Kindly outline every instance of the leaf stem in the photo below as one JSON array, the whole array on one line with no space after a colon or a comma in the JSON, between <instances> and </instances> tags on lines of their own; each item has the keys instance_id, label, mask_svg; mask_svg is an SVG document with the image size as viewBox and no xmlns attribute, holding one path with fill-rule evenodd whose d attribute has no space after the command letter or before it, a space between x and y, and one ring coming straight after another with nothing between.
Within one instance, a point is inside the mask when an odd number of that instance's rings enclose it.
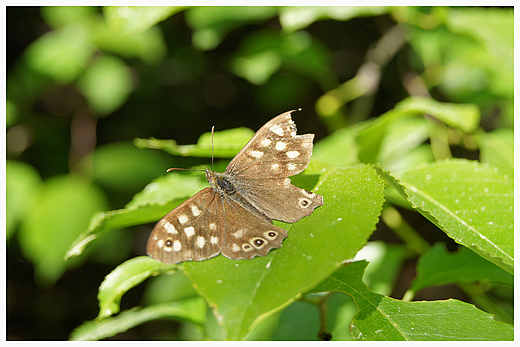
<instances>
[{"instance_id":1,"label":"leaf stem","mask_svg":"<svg viewBox=\"0 0 520 347\"><path fill-rule=\"evenodd\" d=\"M393 230L398 237L402 240L409 249L418 254L423 254L430 248L430 244L407 223L402 217L398 210L391 206L387 205L384 209L382 213L382 218L386 225Z\"/></svg>"}]
</instances>

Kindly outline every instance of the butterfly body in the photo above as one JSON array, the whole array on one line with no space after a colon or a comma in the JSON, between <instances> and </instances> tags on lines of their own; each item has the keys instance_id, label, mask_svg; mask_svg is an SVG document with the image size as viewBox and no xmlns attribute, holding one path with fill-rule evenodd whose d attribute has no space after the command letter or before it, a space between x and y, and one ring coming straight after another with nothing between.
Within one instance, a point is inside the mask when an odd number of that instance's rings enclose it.
<instances>
[{"instance_id":1,"label":"butterfly body","mask_svg":"<svg viewBox=\"0 0 520 347\"><path fill-rule=\"evenodd\" d=\"M272 225L272 218L292 223L303 217L310 215L317 206L323 205L323 197L292 185L288 177L303 171L309 162L312 151L313 134L296 135L296 127L290 116L293 111L288 111L274 118L263 126L234 158L223 173L206 170L206 178L210 185L174 209L158 222L152 232L147 245L147 251L150 256L165 263L174 263L190 260L200 261L221 254L231 259L249 259L255 256L264 256L273 248L279 248L287 233L284 229Z\"/></svg>"}]
</instances>

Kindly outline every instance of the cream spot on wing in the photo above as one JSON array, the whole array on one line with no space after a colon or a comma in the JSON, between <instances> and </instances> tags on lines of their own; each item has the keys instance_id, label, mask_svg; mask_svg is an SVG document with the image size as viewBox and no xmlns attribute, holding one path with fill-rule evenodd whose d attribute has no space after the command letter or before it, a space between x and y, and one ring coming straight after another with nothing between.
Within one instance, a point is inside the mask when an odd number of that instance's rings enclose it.
<instances>
[{"instance_id":1,"label":"cream spot on wing","mask_svg":"<svg viewBox=\"0 0 520 347\"><path fill-rule=\"evenodd\" d=\"M287 153L286 151L286 155L290 158L293 159L299 156L300 154L300 152L296 151L288 151Z\"/></svg>"},{"instance_id":2,"label":"cream spot on wing","mask_svg":"<svg viewBox=\"0 0 520 347\"><path fill-rule=\"evenodd\" d=\"M182 214L178 216L178 219L179 223L184 224L188 221L188 217L186 215Z\"/></svg>"},{"instance_id":3,"label":"cream spot on wing","mask_svg":"<svg viewBox=\"0 0 520 347\"><path fill-rule=\"evenodd\" d=\"M198 207L194 205L190 205L190 206L193 216L198 217L196 216L200 215L201 211Z\"/></svg>"},{"instance_id":4,"label":"cream spot on wing","mask_svg":"<svg viewBox=\"0 0 520 347\"><path fill-rule=\"evenodd\" d=\"M217 238L219 237L212 236L210 239L211 244L217 244L219 239Z\"/></svg>"},{"instance_id":5,"label":"cream spot on wing","mask_svg":"<svg viewBox=\"0 0 520 347\"><path fill-rule=\"evenodd\" d=\"M262 157L264 153L264 152L256 150L253 150L248 153L248 154L253 157L258 159Z\"/></svg>"},{"instance_id":6,"label":"cream spot on wing","mask_svg":"<svg viewBox=\"0 0 520 347\"><path fill-rule=\"evenodd\" d=\"M282 141L278 141L275 147L277 149L275 150L281 151L285 149L287 144L286 143Z\"/></svg>"},{"instance_id":7,"label":"cream spot on wing","mask_svg":"<svg viewBox=\"0 0 520 347\"><path fill-rule=\"evenodd\" d=\"M279 164L275 164L277 163L271 165L271 170L276 171L280 170L279 169Z\"/></svg>"},{"instance_id":8,"label":"cream spot on wing","mask_svg":"<svg viewBox=\"0 0 520 347\"><path fill-rule=\"evenodd\" d=\"M237 252L241 249L240 248L237 244L233 244L232 246L232 250L233 252Z\"/></svg>"},{"instance_id":9,"label":"cream spot on wing","mask_svg":"<svg viewBox=\"0 0 520 347\"><path fill-rule=\"evenodd\" d=\"M242 238L243 234L243 229L240 229L234 233L230 234L236 238Z\"/></svg>"},{"instance_id":10,"label":"cream spot on wing","mask_svg":"<svg viewBox=\"0 0 520 347\"><path fill-rule=\"evenodd\" d=\"M195 232L194 227L190 226L190 227L185 228L184 231L187 237L191 237Z\"/></svg>"},{"instance_id":11,"label":"cream spot on wing","mask_svg":"<svg viewBox=\"0 0 520 347\"><path fill-rule=\"evenodd\" d=\"M297 169L297 165L295 164L290 163L288 164L287 165L287 169L291 171L295 170Z\"/></svg>"},{"instance_id":12,"label":"cream spot on wing","mask_svg":"<svg viewBox=\"0 0 520 347\"><path fill-rule=\"evenodd\" d=\"M196 243L199 248L203 248L205 244L205 242L206 242L204 237L200 236L198 236L196 242Z\"/></svg>"},{"instance_id":13,"label":"cream spot on wing","mask_svg":"<svg viewBox=\"0 0 520 347\"><path fill-rule=\"evenodd\" d=\"M163 248L164 244L164 240L161 239L157 241L157 245L159 248Z\"/></svg>"},{"instance_id":14,"label":"cream spot on wing","mask_svg":"<svg viewBox=\"0 0 520 347\"><path fill-rule=\"evenodd\" d=\"M175 228L169 221L165 221L163 225L167 232L171 234L177 234L178 232Z\"/></svg>"},{"instance_id":15,"label":"cream spot on wing","mask_svg":"<svg viewBox=\"0 0 520 347\"><path fill-rule=\"evenodd\" d=\"M285 178L283 184L284 182L284 186L286 186L286 187L290 185L291 181L290 178Z\"/></svg>"},{"instance_id":16,"label":"cream spot on wing","mask_svg":"<svg viewBox=\"0 0 520 347\"><path fill-rule=\"evenodd\" d=\"M272 142L269 138L265 138L260 141L260 146L264 147L268 147L271 143Z\"/></svg>"},{"instance_id":17,"label":"cream spot on wing","mask_svg":"<svg viewBox=\"0 0 520 347\"><path fill-rule=\"evenodd\" d=\"M212 230L216 230L216 223L213 222L209 224L209 229Z\"/></svg>"},{"instance_id":18,"label":"cream spot on wing","mask_svg":"<svg viewBox=\"0 0 520 347\"><path fill-rule=\"evenodd\" d=\"M277 125L273 125L270 129L270 131L271 131L276 134L280 136L282 136L284 133L283 129L279 126L281 125L275 124Z\"/></svg>"},{"instance_id":19,"label":"cream spot on wing","mask_svg":"<svg viewBox=\"0 0 520 347\"><path fill-rule=\"evenodd\" d=\"M182 249L182 245L179 240L175 240L173 244L173 250L176 252L180 251Z\"/></svg>"}]
</instances>

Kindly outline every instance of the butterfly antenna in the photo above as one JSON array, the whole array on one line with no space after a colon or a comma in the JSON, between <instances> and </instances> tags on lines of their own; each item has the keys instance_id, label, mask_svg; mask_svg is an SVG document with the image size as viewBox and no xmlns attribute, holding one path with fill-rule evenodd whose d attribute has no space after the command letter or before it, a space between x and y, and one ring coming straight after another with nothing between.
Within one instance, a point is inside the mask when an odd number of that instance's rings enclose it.
<instances>
[{"instance_id":1,"label":"butterfly antenna","mask_svg":"<svg viewBox=\"0 0 520 347\"><path fill-rule=\"evenodd\" d=\"M211 137L212 147L211 145L212 153L212 157L211 155L212 163L212 172L214 169L213 165L214 163L214 149L213 140L214 130L215 126L212 126L211 133Z\"/></svg>"},{"instance_id":2,"label":"butterfly antenna","mask_svg":"<svg viewBox=\"0 0 520 347\"><path fill-rule=\"evenodd\" d=\"M168 172L173 171L206 171L204 170L196 169L192 169L178 168L170 168L166 171Z\"/></svg>"}]
</instances>

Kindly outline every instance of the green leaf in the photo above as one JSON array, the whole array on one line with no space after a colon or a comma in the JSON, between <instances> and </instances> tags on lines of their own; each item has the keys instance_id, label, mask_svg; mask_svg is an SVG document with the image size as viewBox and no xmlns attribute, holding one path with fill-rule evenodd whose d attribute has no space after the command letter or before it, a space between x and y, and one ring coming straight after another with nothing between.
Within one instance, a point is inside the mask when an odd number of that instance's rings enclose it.
<instances>
[{"instance_id":1,"label":"green leaf","mask_svg":"<svg viewBox=\"0 0 520 347\"><path fill-rule=\"evenodd\" d=\"M462 104L442 103L429 98L419 97L410 97L400 102L394 109L387 112L375 120L366 122L359 126L357 137L358 157L361 162L372 163L384 160L390 163L400 157L398 147L402 146L409 151L416 149L425 138L426 132L431 126L423 121L417 120L415 118L427 116L433 117L449 126L462 129L463 131L470 132L474 131L480 122L480 112L478 106L471 104ZM396 128L402 127L404 123L413 131L407 135L398 130L397 133L402 133L399 139L396 134ZM392 145L385 149L386 144Z\"/></svg>"},{"instance_id":2,"label":"green leaf","mask_svg":"<svg viewBox=\"0 0 520 347\"><path fill-rule=\"evenodd\" d=\"M341 129L326 137L315 144L313 151L313 161L325 163L334 166L352 165L358 162L356 137L358 132L358 127L352 126L347 128Z\"/></svg>"},{"instance_id":3,"label":"green leaf","mask_svg":"<svg viewBox=\"0 0 520 347\"><path fill-rule=\"evenodd\" d=\"M449 253L442 243L437 243L426 253L419 258L417 266L417 276L412 283L410 290L412 293L416 293L420 290L432 286L438 286L450 283L466 283L484 280L494 281L504 283L513 286L513 276L509 273L464 247L462 247L456 252Z\"/></svg>"},{"instance_id":4,"label":"green leaf","mask_svg":"<svg viewBox=\"0 0 520 347\"><path fill-rule=\"evenodd\" d=\"M122 35L132 35L141 33L158 23L168 18L174 14L183 10L186 6L105 6L103 9L103 13L106 21L110 29L116 33Z\"/></svg>"},{"instance_id":5,"label":"green leaf","mask_svg":"<svg viewBox=\"0 0 520 347\"><path fill-rule=\"evenodd\" d=\"M356 17L375 16L381 15L389 11L389 7L367 6L288 6L280 8L280 23L284 31L288 32L292 32L306 28L311 24L319 20L330 19L341 21L349 20Z\"/></svg>"},{"instance_id":6,"label":"green leaf","mask_svg":"<svg viewBox=\"0 0 520 347\"><path fill-rule=\"evenodd\" d=\"M382 6L288 6L280 8L280 23L284 31L291 32L304 29L313 23L319 20L332 19L340 21L344 21L359 17L378 16L388 12L389 8Z\"/></svg>"},{"instance_id":7,"label":"green leaf","mask_svg":"<svg viewBox=\"0 0 520 347\"><path fill-rule=\"evenodd\" d=\"M164 174L171 163L171 156L154 150L137 148L132 144L128 142L114 142L96 147L93 155L85 158L85 165L92 165L94 179L109 190L127 193L132 192L134 193L140 190L153 179Z\"/></svg>"},{"instance_id":8,"label":"green leaf","mask_svg":"<svg viewBox=\"0 0 520 347\"><path fill-rule=\"evenodd\" d=\"M211 158L212 150L211 131L201 135L198 140L196 145L177 145L174 140L159 140L154 138L146 139L135 139L134 144L140 148L149 148L160 149L166 152L174 155ZM250 129L243 127L214 132L213 139L213 151L214 157L221 158L231 158L236 155L253 136L254 132Z\"/></svg>"},{"instance_id":9,"label":"green leaf","mask_svg":"<svg viewBox=\"0 0 520 347\"><path fill-rule=\"evenodd\" d=\"M156 64L162 61L166 55L167 51L167 46L164 38L162 32L159 27L152 27L145 31L130 35L122 36L109 29L103 19L102 17L92 23L92 38L97 47L105 52L110 52L128 59L139 58L146 63L151 65Z\"/></svg>"},{"instance_id":10,"label":"green leaf","mask_svg":"<svg viewBox=\"0 0 520 347\"><path fill-rule=\"evenodd\" d=\"M232 66L234 73L246 79L252 84L261 85L267 83L273 74L277 72L282 66L287 69L313 78L324 86L335 84L335 78L329 68L330 54L322 44L314 40L305 32L298 32L288 35L281 35L277 32L269 31L263 31L251 34L244 39L233 57Z\"/></svg>"},{"instance_id":11,"label":"green leaf","mask_svg":"<svg viewBox=\"0 0 520 347\"><path fill-rule=\"evenodd\" d=\"M405 302L371 292L362 280L364 271L367 264L365 261L358 261L342 267L311 291L314 292L339 291L351 295L355 301L359 311L351 324L351 331L354 338L358 340L377 341L464 341L473 340L484 341L513 340L514 334L513 326L494 320L493 316L480 310L469 304L457 300L435 301Z\"/></svg>"},{"instance_id":12,"label":"green leaf","mask_svg":"<svg viewBox=\"0 0 520 347\"><path fill-rule=\"evenodd\" d=\"M130 289L136 286L148 278L163 273L169 273L174 272L177 268L177 264L165 264L158 262L147 256L141 256L129 260L120 265L109 274L102 283L99 288L98 296L100 311L97 319L100 320L119 312L120 308L120 301L123 294Z\"/></svg>"},{"instance_id":13,"label":"green leaf","mask_svg":"<svg viewBox=\"0 0 520 347\"><path fill-rule=\"evenodd\" d=\"M407 168L414 167L425 161L433 161L433 155L429 146L423 146L421 145L429 139L431 130L431 123L424 117L397 119L389 124L386 133L387 134L382 140L381 145L381 149L375 161L382 164L385 168L395 171L403 171Z\"/></svg>"},{"instance_id":14,"label":"green leaf","mask_svg":"<svg viewBox=\"0 0 520 347\"><path fill-rule=\"evenodd\" d=\"M70 340L81 341L91 341L104 339L114 336L119 333L124 332L133 327L143 323L158 319L163 319L167 318L176 320L187 321L197 324L203 324L206 318L206 304L202 298L197 297L176 302L155 305L144 308L136 308L126 311L115 317L110 317L99 321L97 320L86 322L74 330L70 336Z\"/></svg>"},{"instance_id":15,"label":"green leaf","mask_svg":"<svg viewBox=\"0 0 520 347\"><path fill-rule=\"evenodd\" d=\"M243 339L251 328L268 316L287 306L340 266L344 260L352 258L360 248L364 245L374 229L381 211L383 198L383 183L370 166L360 165L355 167L326 170L319 179L315 192L324 195L324 205L316 210L309 216L292 225L282 224L288 231L289 235L280 249L270 252L266 257L235 261L219 256L200 263L192 262L184 264L185 271L199 292L215 310L217 317L227 331L227 338L231 340Z\"/></svg>"},{"instance_id":16,"label":"green leaf","mask_svg":"<svg viewBox=\"0 0 520 347\"><path fill-rule=\"evenodd\" d=\"M49 32L40 37L30 45L25 53L25 57L30 67L42 74L50 77L62 83L69 83L73 81L83 72L90 60L94 51L94 47L89 40L88 33L85 27L78 23L72 23L60 28Z\"/></svg>"},{"instance_id":17,"label":"green leaf","mask_svg":"<svg viewBox=\"0 0 520 347\"><path fill-rule=\"evenodd\" d=\"M464 131L470 133L476 129L480 121L480 110L476 105L468 104L442 103L430 98L422 97L411 97L401 102L397 105L396 109L400 111L421 113L420 114L432 116L437 119L452 127L459 128Z\"/></svg>"},{"instance_id":18,"label":"green leaf","mask_svg":"<svg viewBox=\"0 0 520 347\"><path fill-rule=\"evenodd\" d=\"M37 196L39 196L42 182L38 172L31 166L25 163L16 161L8 160L6 164L6 236L8 240L12 234L16 229L19 223L31 213L37 200Z\"/></svg>"},{"instance_id":19,"label":"green leaf","mask_svg":"<svg viewBox=\"0 0 520 347\"><path fill-rule=\"evenodd\" d=\"M401 175L395 187L402 191L414 207L458 243L467 247L511 273L514 266L514 227L513 219L514 215L513 180L509 176L501 174L496 168L462 159L452 159L430 164L426 163Z\"/></svg>"},{"instance_id":20,"label":"green leaf","mask_svg":"<svg viewBox=\"0 0 520 347\"><path fill-rule=\"evenodd\" d=\"M55 176L45 181L39 197L30 213L20 226L19 239L21 248L24 256L35 264L37 280L43 285L52 285L61 275L66 268L75 264L73 263L65 264L63 259L67 249L75 238L88 226L89 220L95 212L106 208L106 199L103 192L83 179L73 175Z\"/></svg>"},{"instance_id":21,"label":"green leaf","mask_svg":"<svg viewBox=\"0 0 520 347\"><path fill-rule=\"evenodd\" d=\"M183 175L175 173L170 173L167 175L159 178L151 182L142 192L138 193L130 203L123 209L98 213L92 217L90 224L81 235L76 238L66 253L66 259L72 258L82 254L91 243L110 230L157 221L170 211L175 207L193 195L198 191L207 186L207 182L201 177L195 177Z\"/></svg>"},{"instance_id":22,"label":"green leaf","mask_svg":"<svg viewBox=\"0 0 520 347\"><path fill-rule=\"evenodd\" d=\"M481 162L487 163L500 169L503 173L513 177L514 173L514 133L512 129L501 128L490 132L481 132L477 134L480 150L480 158Z\"/></svg>"},{"instance_id":23,"label":"green leaf","mask_svg":"<svg viewBox=\"0 0 520 347\"><path fill-rule=\"evenodd\" d=\"M188 9L185 15L185 19L189 26L194 29L192 40L194 46L202 50L211 50L218 46L229 32L235 29L248 24L258 22L276 15L277 7L255 6L244 6L210 7L199 6Z\"/></svg>"},{"instance_id":24,"label":"green leaf","mask_svg":"<svg viewBox=\"0 0 520 347\"><path fill-rule=\"evenodd\" d=\"M446 23L450 30L472 36L483 44L487 51L493 55L501 69L506 69L506 71L513 71L514 43L514 12L512 8L454 8L449 11L446 19Z\"/></svg>"},{"instance_id":25,"label":"green leaf","mask_svg":"<svg viewBox=\"0 0 520 347\"><path fill-rule=\"evenodd\" d=\"M120 107L127 99L132 88L132 76L129 68L123 60L113 56L98 56L78 82L78 85L87 99L90 105L99 115L103 116L111 113Z\"/></svg>"},{"instance_id":26,"label":"green leaf","mask_svg":"<svg viewBox=\"0 0 520 347\"><path fill-rule=\"evenodd\" d=\"M84 23L91 19L97 11L96 7L90 6L45 6L40 8L40 12L42 17L49 26L56 28L62 27L74 23Z\"/></svg>"}]
</instances>

